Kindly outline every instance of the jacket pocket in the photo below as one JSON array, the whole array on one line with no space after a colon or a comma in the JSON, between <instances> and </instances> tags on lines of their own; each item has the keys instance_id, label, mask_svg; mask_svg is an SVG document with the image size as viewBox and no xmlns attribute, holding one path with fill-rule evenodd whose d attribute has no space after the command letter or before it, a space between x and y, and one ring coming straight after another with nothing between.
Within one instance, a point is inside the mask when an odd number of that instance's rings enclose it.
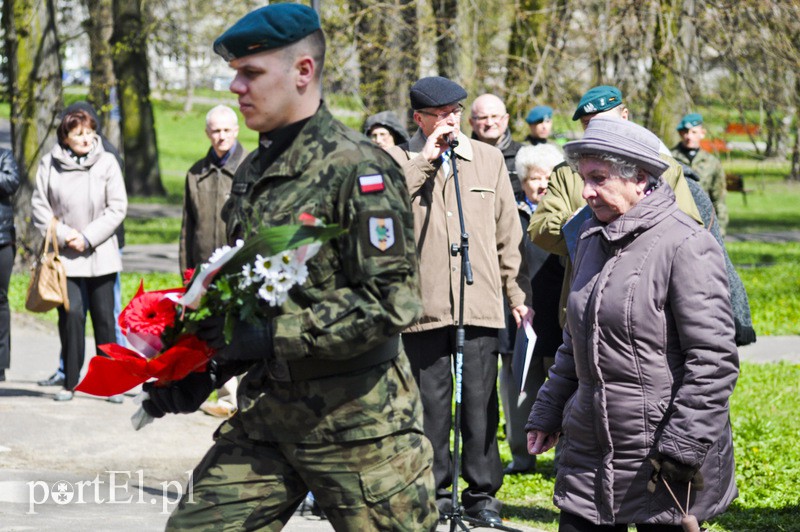
<instances>
[{"instance_id":1,"label":"jacket pocket","mask_svg":"<svg viewBox=\"0 0 800 532\"><path fill-rule=\"evenodd\" d=\"M468 191L479 194L482 199L489 199L494 200L494 196L496 192L495 189L490 188L486 187L470 187Z\"/></svg>"}]
</instances>

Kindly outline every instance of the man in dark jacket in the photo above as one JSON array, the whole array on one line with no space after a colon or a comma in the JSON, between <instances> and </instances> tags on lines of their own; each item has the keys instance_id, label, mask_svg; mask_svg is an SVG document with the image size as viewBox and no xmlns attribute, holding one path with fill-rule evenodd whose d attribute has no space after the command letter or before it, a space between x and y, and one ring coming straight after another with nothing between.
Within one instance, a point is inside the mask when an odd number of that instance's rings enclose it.
<instances>
[{"instance_id":1,"label":"man in dark jacket","mask_svg":"<svg viewBox=\"0 0 800 532\"><path fill-rule=\"evenodd\" d=\"M533 107L525 119L530 129L530 133L525 140L532 145L547 143L552 131L552 122L553 110L549 106L543 105Z\"/></svg>"},{"instance_id":2,"label":"man in dark jacket","mask_svg":"<svg viewBox=\"0 0 800 532\"><path fill-rule=\"evenodd\" d=\"M180 238L179 259L181 273L188 268L195 268L207 260L215 250L227 243L224 220L221 215L222 207L229 197L234 173L247 154L237 139L239 130L237 114L230 107L219 105L207 112L205 132L212 144L205 157L194 164L186 175L182 225ZM231 377L219 390L216 400L208 400L201 405L201 410L211 415L229 417L237 408L236 393L238 381L236 377Z\"/></svg>"},{"instance_id":3,"label":"man in dark jacket","mask_svg":"<svg viewBox=\"0 0 800 532\"><path fill-rule=\"evenodd\" d=\"M516 154L523 145L513 140L508 126L509 118L505 105L500 98L492 94L483 94L475 99L472 105L469 121L472 131L472 138L491 145L497 147L503 154L516 200L520 201L525 197L517 177L514 162Z\"/></svg>"},{"instance_id":4,"label":"man in dark jacket","mask_svg":"<svg viewBox=\"0 0 800 532\"><path fill-rule=\"evenodd\" d=\"M194 164L186 175L182 226L180 240L180 269L195 268L208 259L216 249L227 243L225 231L225 223L221 216L222 207L230 195L232 179L236 170L247 154L237 139L239 130L237 114L230 107L219 105L210 110L206 116L206 134L212 143L205 157Z\"/></svg>"}]
</instances>

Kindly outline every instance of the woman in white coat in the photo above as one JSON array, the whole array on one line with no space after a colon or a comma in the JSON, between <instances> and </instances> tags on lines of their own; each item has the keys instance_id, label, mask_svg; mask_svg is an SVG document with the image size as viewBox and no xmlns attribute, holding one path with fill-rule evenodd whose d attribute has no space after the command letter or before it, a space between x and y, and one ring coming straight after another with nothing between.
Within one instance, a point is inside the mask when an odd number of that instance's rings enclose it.
<instances>
[{"instance_id":1,"label":"woman in white coat","mask_svg":"<svg viewBox=\"0 0 800 532\"><path fill-rule=\"evenodd\" d=\"M43 157L37 172L35 189L32 198L33 222L43 235L54 217L57 221L55 237L67 275L69 310L58 307L58 322L65 376L64 388L54 396L56 401L67 401L73 399L73 390L78 383L84 360L86 311L91 314L96 345L115 342L114 311L114 285L116 274L123 269L115 231L126 215L127 198L121 170L116 158L104 149L96 132L97 125L93 117L80 109L65 115L57 130L58 142L49 153Z\"/></svg>"}]
</instances>

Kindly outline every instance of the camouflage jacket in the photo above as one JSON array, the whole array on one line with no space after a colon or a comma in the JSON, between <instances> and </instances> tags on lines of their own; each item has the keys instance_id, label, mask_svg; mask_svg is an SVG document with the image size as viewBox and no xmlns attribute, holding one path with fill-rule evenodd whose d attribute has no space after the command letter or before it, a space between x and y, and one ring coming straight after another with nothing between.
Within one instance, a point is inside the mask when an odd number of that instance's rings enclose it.
<instances>
[{"instance_id":1,"label":"camouflage jacket","mask_svg":"<svg viewBox=\"0 0 800 532\"><path fill-rule=\"evenodd\" d=\"M690 167L700 178L700 185L710 198L716 212L717 218L721 231L724 237L728 221L728 214L725 199L727 188L726 177L721 163L717 157L701 149L697 153L691 161L680 149L680 145L676 145L670 152L677 161Z\"/></svg>"},{"instance_id":2,"label":"camouflage jacket","mask_svg":"<svg viewBox=\"0 0 800 532\"><path fill-rule=\"evenodd\" d=\"M328 223L336 223L348 231L342 236L323 245L318 254L308 262L309 278L302 286L293 288L272 324L275 360L259 361L250 368L239 389L239 413L229 422L241 425L251 438L273 441L310 443L368 439L410 429L421 430L421 401L408 362L397 342L400 357L368 368L327 377L289 382L274 377L275 362L306 365L343 363L385 343L418 318L421 310L412 216L404 176L391 158L361 135L343 126L323 105L303 127L291 145L268 168L261 168L257 151L249 155L235 174L230 199L224 210L229 239L249 236L262 227L297 223L301 213L308 213Z\"/></svg>"}]
</instances>

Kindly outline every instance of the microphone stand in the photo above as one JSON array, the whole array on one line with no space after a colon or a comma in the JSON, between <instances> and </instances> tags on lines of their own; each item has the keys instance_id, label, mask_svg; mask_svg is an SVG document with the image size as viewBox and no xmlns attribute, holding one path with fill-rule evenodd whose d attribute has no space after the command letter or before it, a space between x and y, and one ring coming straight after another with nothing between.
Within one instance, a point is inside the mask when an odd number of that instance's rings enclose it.
<instances>
[{"instance_id":1,"label":"microphone stand","mask_svg":"<svg viewBox=\"0 0 800 532\"><path fill-rule=\"evenodd\" d=\"M461 255L460 286L458 322L456 338L455 377L454 439L452 461L453 460L451 513L443 516L450 521L450 532L454 532L457 526L466 532L470 531L463 521L474 525L513 532L522 532L517 529L495 524L479 519L464 515L463 508L459 502L459 494L458 485L460 473L460 434L463 379L463 353L465 341L464 316L464 300L465 284L472 285L474 281L471 263L469 259L469 237L465 227L456 160L454 149L458 144L456 137L448 140L460 227L460 244L452 244L450 250L451 256Z\"/></svg>"}]
</instances>

